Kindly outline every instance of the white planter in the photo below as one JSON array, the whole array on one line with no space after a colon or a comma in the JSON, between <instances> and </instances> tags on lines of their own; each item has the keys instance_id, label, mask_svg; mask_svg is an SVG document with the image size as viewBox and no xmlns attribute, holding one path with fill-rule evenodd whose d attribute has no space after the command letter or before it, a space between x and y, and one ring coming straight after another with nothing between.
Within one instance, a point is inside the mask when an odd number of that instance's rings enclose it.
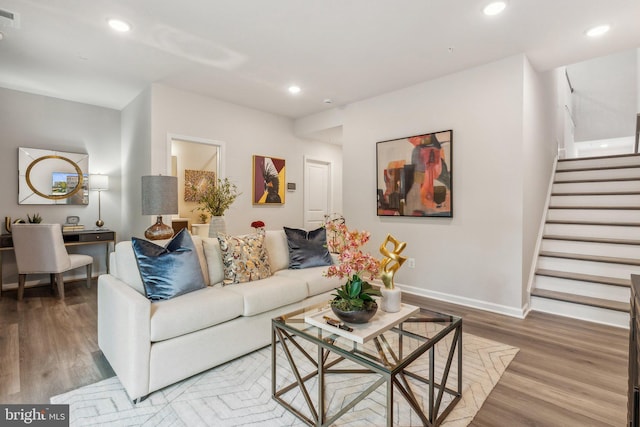
<instances>
[{"instance_id":1,"label":"white planter","mask_svg":"<svg viewBox=\"0 0 640 427\"><path fill-rule=\"evenodd\" d=\"M218 233L226 234L226 226L224 216L212 216L210 220L209 229L209 237L217 238Z\"/></svg>"},{"instance_id":2,"label":"white planter","mask_svg":"<svg viewBox=\"0 0 640 427\"><path fill-rule=\"evenodd\" d=\"M386 312L393 313L400 311L401 307L401 290L398 288L389 289L383 286L380 290L382 295L381 302L381 309Z\"/></svg>"}]
</instances>

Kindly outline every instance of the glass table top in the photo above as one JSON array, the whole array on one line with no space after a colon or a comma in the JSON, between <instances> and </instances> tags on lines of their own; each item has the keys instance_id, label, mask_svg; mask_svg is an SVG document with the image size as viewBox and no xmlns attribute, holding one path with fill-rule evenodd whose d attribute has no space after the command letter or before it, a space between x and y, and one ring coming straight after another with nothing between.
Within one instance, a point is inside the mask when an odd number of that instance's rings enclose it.
<instances>
[{"instance_id":1,"label":"glass table top","mask_svg":"<svg viewBox=\"0 0 640 427\"><path fill-rule=\"evenodd\" d=\"M363 364L377 371L393 373L403 369L417 357L437 345L452 345L455 337L450 332L457 328L461 328L462 318L425 309L421 309L417 312L389 329L367 340L362 345L357 341L335 333L331 326L323 327L315 326L305 321L305 317L313 316L327 309L329 304L325 303L311 306L277 317L273 319L273 327L286 331L293 336L299 336L328 350ZM348 326L359 327L349 323ZM386 315L383 311L380 315ZM331 316L336 317L329 311Z\"/></svg>"}]
</instances>

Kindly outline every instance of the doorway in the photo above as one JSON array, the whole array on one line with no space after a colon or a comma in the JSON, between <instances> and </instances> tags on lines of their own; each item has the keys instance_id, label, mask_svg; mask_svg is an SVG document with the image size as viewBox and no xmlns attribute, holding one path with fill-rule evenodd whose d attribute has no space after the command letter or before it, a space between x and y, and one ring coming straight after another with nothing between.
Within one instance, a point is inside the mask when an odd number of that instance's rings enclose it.
<instances>
[{"instance_id":1,"label":"doorway","mask_svg":"<svg viewBox=\"0 0 640 427\"><path fill-rule=\"evenodd\" d=\"M308 230L316 229L324 225L325 216L332 212L332 194L331 189L332 185L332 162L321 160L305 156L304 159L304 227Z\"/></svg>"},{"instance_id":2,"label":"doorway","mask_svg":"<svg viewBox=\"0 0 640 427\"><path fill-rule=\"evenodd\" d=\"M202 176L212 177L216 179L224 177L224 142L180 135L169 135L168 140L171 155L169 169L171 175L178 177L178 217L183 220L187 220L193 233L193 225L199 225L204 224L208 221L201 217L202 212L197 209L198 203L194 196L193 179ZM202 230L198 230L198 234L206 234L208 231L206 225Z\"/></svg>"}]
</instances>

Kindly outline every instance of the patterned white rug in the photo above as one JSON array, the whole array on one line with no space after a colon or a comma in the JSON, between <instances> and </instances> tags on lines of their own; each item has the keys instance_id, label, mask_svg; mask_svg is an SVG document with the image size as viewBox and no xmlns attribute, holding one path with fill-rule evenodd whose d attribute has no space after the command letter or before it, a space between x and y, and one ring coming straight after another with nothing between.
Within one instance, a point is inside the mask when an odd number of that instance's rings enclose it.
<instances>
[{"instance_id":1,"label":"patterned white rug","mask_svg":"<svg viewBox=\"0 0 640 427\"><path fill-rule=\"evenodd\" d=\"M51 404L70 404L70 426L186 426L253 426L268 427L305 425L271 398L271 357L270 348L265 348L153 393L145 401L133 406L116 376L51 398ZM448 416L443 426L451 427L467 426L471 421L518 351L518 348L468 334L463 334L463 387L462 398ZM335 426L376 426L385 424L386 389L383 385L339 419ZM329 406L337 406L370 385L378 376L353 374L352 378L334 375L327 375L327 401ZM420 421L399 397L400 393L396 392L394 404L397 425L404 426L421 425ZM284 357L279 357L278 384L283 384L285 379L280 377L288 374ZM296 403L304 402L299 392L293 391L290 397ZM447 385L455 387L455 362ZM312 397L315 380L308 381ZM440 362L436 361L436 372Z\"/></svg>"}]
</instances>

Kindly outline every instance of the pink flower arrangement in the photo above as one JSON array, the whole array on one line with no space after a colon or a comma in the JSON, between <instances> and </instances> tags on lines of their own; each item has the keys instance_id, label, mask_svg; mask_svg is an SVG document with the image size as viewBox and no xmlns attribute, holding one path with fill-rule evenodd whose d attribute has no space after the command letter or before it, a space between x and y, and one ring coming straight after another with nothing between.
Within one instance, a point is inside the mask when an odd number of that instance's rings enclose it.
<instances>
[{"instance_id":1,"label":"pink flower arrangement","mask_svg":"<svg viewBox=\"0 0 640 427\"><path fill-rule=\"evenodd\" d=\"M380 263L371 254L363 252L361 248L369 241L370 235L369 231L348 230L345 224L328 223L326 226L328 232L330 232L336 237L333 246L328 244L330 251L334 252L339 251L338 261L338 265L331 265L325 273L327 277L336 276L340 278L348 277L350 281L354 275L361 279L361 275L367 275L369 280L375 279L379 275Z\"/></svg>"}]
</instances>

